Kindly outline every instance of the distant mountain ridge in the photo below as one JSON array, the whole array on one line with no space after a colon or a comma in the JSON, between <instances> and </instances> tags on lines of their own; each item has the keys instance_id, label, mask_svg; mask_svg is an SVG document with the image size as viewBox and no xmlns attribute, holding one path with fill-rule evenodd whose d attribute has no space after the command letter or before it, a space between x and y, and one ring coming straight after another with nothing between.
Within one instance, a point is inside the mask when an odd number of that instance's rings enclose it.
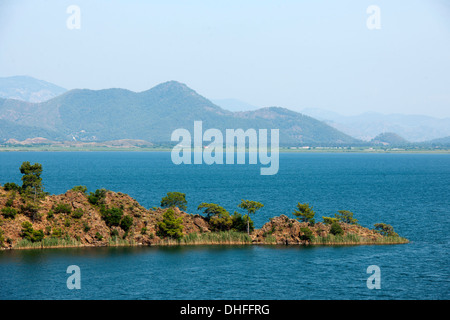
<instances>
[{"instance_id":1,"label":"distant mountain ridge","mask_svg":"<svg viewBox=\"0 0 450 320\"><path fill-rule=\"evenodd\" d=\"M255 106L243 101L236 99L213 99L212 102L217 105L226 110L234 112L238 112L253 111L259 109L260 107Z\"/></svg>"},{"instance_id":2,"label":"distant mountain ridge","mask_svg":"<svg viewBox=\"0 0 450 320\"><path fill-rule=\"evenodd\" d=\"M388 114L388 115L372 112L367 112L359 115L345 116L331 111L314 108L302 109L302 113L306 114L323 121L337 129L349 135L362 140L369 141L378 135L384 132L393 132L411 142L422 142L443 137L450 136L450 118L441 119L423 115Z\"/></svg>"},{"instance_id":3,"label":"distant mountain ridge","mask_svg":"<svg viewBox=\"0 0 450 320\"><path fill-rule=\"evenodd\" d=\"M176 129L183 128L193 131L194 120L203 120L203 129L216 128L223 132L227 129L280 129L280 145L349 145L361 143L360 141L316 119L284 108L273 107L243 112L233 112L222 109L184 84L174 81L170 81L158 85L146 91L136 93L125 89L113 89L97 90L77 89L68 91L50 100L38 103L32 103L16 100L0 99L0 119L10 126L16 125L21 127L11 132L20 132L20 138L6 131L1 131L0 140L15 139L22 140L38 136L26 131L32 128L42 130L40 137L56 140L103 141L126 139L134 139L145 140L153 143L170 142L171 133Z\"/></svg>"},{"instance_id":4,"label":"distant mountain ridge","mask_svg":"<svg viewBox=\"0 0 450 320\"><path fill-rule=\"evenodd\" d=\"M66 89L45 81L36 79L28 76L14 76L12 77L0 77L0 98L9 99L13 99L36 103L46 101L62 94L67 91Z\"/></svg>"},{"instance_id":5,"label":"distant mountain ridge","mask_svg":"<svg viewBox=\"0 0 450 320\"><path fill-rule=\"evenodd\" d=\"M395 133L390 132L387 132L379 134L379 135L370 141L374 144L378 144L394 146L405 146L411 143L405 139L397 134Z\"/></svg>"}]
</instances>

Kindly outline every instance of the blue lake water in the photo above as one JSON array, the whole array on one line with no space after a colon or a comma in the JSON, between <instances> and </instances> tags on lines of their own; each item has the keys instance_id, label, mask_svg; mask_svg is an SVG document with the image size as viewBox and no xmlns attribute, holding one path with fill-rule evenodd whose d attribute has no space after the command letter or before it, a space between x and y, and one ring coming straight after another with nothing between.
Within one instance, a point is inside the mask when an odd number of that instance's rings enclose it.
<instances>
[{"instance_id":1,"label":"blue lake water","mask_svg":"<svg viewBox=\"0 0 450 320\"><path fill-rule=\"evenodd\" d=\"M173 165L168 152L52 152L1 152L0 157L0 182L20 182L19 166L24 161L43 163L45 191L58 195L76 185L86 185L90 191L104 188L129 194L147 208L159 206L161 198L169 191L179 191L187 194L188 212L195 213L200 202L216 202L233 212L242 198L261 202L266 206L252 218L259 229L270 217L284 214L291 216L297 202L308 202L313 205L319 221L321 216L331 216L338 210L351 210L363 226L371 227L378 222L390 223L400 235L410 239L412 243L401 245L374 246L299 247L293 246L222 246L119 248L88 248L6 251L0 252L0 299L290 299L450 299L449 251L450 247L450 155L428 154L406 154L280 153L280 170L276 176L260 176L260 165ZM82 290L69 290L66 285L68 265L77 265L81 268ZM381 290L369 290L365 282L369 276L366 272L369 265L378 265L381 271Z\"/></svg>"}]
</instances>

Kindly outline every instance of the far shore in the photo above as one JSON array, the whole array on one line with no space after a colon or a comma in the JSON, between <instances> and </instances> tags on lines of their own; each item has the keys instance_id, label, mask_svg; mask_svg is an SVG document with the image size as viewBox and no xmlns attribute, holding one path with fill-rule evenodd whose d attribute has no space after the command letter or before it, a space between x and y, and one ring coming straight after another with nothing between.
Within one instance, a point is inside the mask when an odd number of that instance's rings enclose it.
<instances>
[{"instance_id":1,"label":"far shore","mask_svg":"<svg viewBox=\"0 0 450 320\"><path fill-rule=\"evenodd\" d=\"M396 154L450 154L450 149L434 149L420 148L416 149L398 148L383 148L361 147L352 147L351 149L344 147L316 147L312 148L292 147L279 147L279 153L364 153L383 154L387 153ZM0 146L0 152L171 152L173 148L165 147L100 147L73 147L51 146ZM247 149L246 152L255 152Z\"/></svg>"}]
</instances>

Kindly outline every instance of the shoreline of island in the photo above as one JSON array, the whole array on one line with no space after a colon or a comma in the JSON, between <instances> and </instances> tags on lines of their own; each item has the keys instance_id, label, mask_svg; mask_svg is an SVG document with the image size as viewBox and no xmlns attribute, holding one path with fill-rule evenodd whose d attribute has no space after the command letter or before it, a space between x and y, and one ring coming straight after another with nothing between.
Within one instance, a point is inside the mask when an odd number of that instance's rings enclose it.
<instances>
[{"instance_id":1,"label":"shoreline of island","mask_svg":"<svg viewBox=\"0 0 450 320\"><path fill-rule=\"evenodd\" d=\"M272 218L259 229L253 228L251 217L237 213L230 215L216 204L208 204L207 208L219 209L212 215L189 214L175 206L147 208L142 207L136 200L125 194L102 189L88 194L78 186L62 195L47 195L39 201L39 205L35 207L16 190L7 190L0 186L0 245L3 250L13 250L59 248L122 247L216 245L288 245L321 246L382 245L403 244L410 241L399 236L391 230L392 235L364 227L356 223L346 223L336 218L324 217L328 222L302 222L283 214ZM247 221L252 226L250 233L246 233Z\"/></svg>"}]
</instances>

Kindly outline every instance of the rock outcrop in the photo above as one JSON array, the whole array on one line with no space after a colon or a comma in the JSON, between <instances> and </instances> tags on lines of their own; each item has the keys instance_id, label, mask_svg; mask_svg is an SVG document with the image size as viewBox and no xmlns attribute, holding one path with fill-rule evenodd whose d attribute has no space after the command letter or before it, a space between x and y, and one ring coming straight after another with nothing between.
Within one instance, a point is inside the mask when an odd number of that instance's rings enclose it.
<instances>
[{"instance_id":1,"label":"rock outcrop","mask_svg":"<svg viewBox=\"0 0 450 320\"><path fill-rule=\"evenodd\" d=\"M163 214L167 209L158 208L146 209L130 196L119 192L106 191L100 204L92 204L86 194L81 191L70 190L63 194L47 196L36 205L32 205L17 192L13 191L6 191L0 186L0 246L7 249L25 247L23 230L25 221L31 224L33 230L42 231L46 243L45 247L74 245L79 246L138 245L151 245L166 244L165 239L158 236L158 223L163 220ZM249 243L260 244L333 244L334 238L330 236L331 232L330 226L319 222L313 225L288 218L285 214L271 219L262 228L254 230L248 238ZM384 236L377 232L358 225L340 223L343 233L340 239L341 244L348 238L350 242L373 243L380 242ZM211 233L213 229L206 218L200 215L189 214L174 207L175 217L182 217L183 235ZM105 211L112 208L120 209L122 219L127 216L131 222L128 228L116 223L107 224L104 217Z\"/></svg>"}]
</instances>

